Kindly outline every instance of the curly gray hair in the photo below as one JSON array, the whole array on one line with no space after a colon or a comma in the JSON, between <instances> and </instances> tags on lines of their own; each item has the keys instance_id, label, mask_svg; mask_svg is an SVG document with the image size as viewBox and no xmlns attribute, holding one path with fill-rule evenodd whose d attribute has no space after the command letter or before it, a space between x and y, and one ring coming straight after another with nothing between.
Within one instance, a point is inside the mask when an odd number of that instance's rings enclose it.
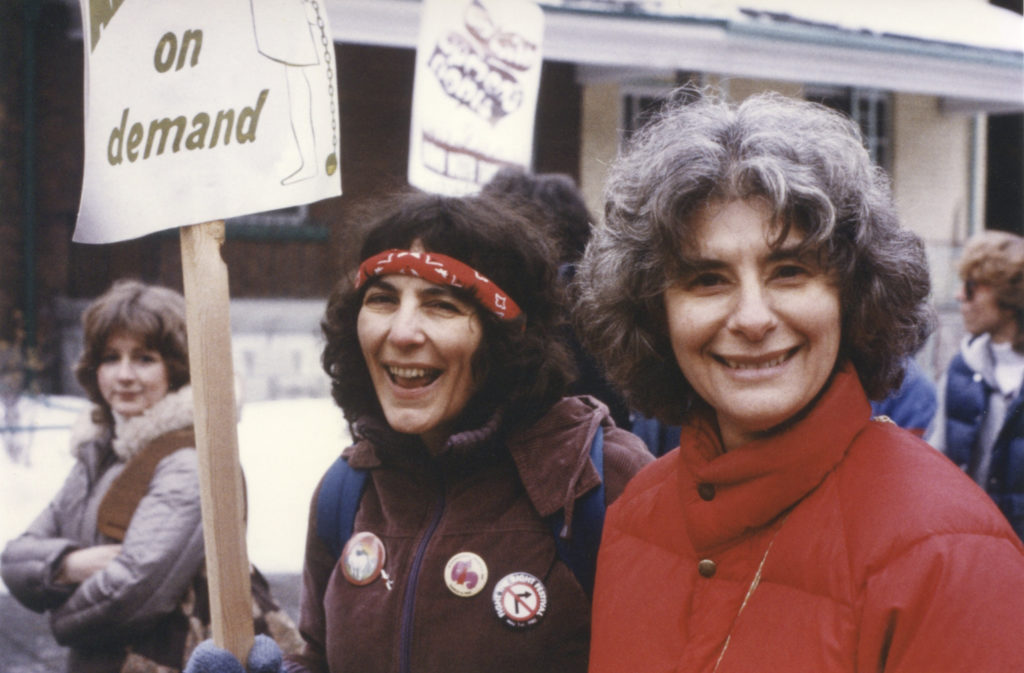
<instances>
[{"instance_id":1,"label":"curly gray hair","mask_svg":"<svg viewBox=\"0 0 1024 673\"><path fill-rule=\"evenodd\" d=\"M737 105L724 102L718 93L681 88L611 167L605 190L605 219L596 228L576 275L575 321L583 340L638 411L669 423L681 423L697 397L674 358L666 325L663 293L681 275L698 244L693 224L701 209L709 203L756 199L767 205L773 225L772 246L781 245L792 228L803 236L801 246L814 252L839 283L842 320L838 364L852 362L870 398L880 399L902 382L905 357L920 348L935 321L927 301L930 285L924 248L918 237L900 226L886 175L870 161L856 126L845 116L819 105L770 93L756 95Z\"/></svg>"}]
</instances>

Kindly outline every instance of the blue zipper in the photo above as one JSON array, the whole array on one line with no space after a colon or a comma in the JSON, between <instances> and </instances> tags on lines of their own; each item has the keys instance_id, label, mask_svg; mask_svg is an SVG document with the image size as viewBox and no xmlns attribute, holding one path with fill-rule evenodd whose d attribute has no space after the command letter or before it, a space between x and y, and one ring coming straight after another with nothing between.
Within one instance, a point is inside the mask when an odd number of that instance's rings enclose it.
<instances>
[{"instance_id":1,"label":"blue zipper","mask_svg":"<svg viewBox=\"0 0 1024 673\"><path fill-rule=\"evenodd\" d=\"M418 580L426 548L438 526L442 517L445 505L444 489L443 484L435 505L434 516L419 543L411 566L404 597L401 630L400 634L399 671L405 673L410 672L410 665L415 597Z\"/></svg>"}]
</instances>

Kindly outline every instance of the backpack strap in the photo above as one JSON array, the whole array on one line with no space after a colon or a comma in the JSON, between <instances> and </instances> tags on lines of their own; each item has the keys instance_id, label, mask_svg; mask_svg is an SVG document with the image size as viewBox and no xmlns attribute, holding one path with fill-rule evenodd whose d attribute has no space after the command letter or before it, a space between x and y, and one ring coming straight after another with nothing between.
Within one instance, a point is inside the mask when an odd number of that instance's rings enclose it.
<instances>
[{"instance_id":1,"label":"backpack strap","mask_svg":"<svg viewBox=\"0 0 1024 673\"><path fill-rule=\"evenodd\" d=\"M596 570L597 554L600 543L606 509L603 462L603 428L599 426L590 447L590 459L594 465L601 479L600 485L592 489L576 502L572 519L571 538L566 539L561 536L564 528L564 510L560 510L549 518L559 558L571 569L588 596L592 596Z\"/></svg>"},{"instance_id":2,"label":"backpack strap","mask_svg":"<svg viewBox=\"0 0 1024 673\"><path fill-rule=\"evenodd\" d=\"M136 508L149 489L150 482L159 462L171 454L183 448L196 448L196 442L193 428L189 427L169 432L154 439L127 462L121 472L115 477L100 503L97 514L97 529L105 535L119 542L123 540Z\"/></svg>"},{"instance_id":3,"label":"backpack strap","mask_svg":"<svg viewBox=\"0 0 1024 673\"><path fill-rule=\"evenodd\" d=\"M328 547L335 559L339 559L344 545L352 534L356 512L365 486L368 471L353 468L343 456L339 456L329 468L322 481L317 500L317 535Z\"/></svg>"},{"instance_id":4,"label":"backpack strap","mask_svg":"<svg viewBox=\"0 0 1024 673\"><path fill-rule=\"evenodd\" d=\"M548 518L554 537L558 556L572 571L588 596L592 595L597 557L605 515L605 495L603 461L603 429L600 425L591 444L589 455L602 481L576 502L570 540L560 537L564 527L564 509ZM345 457L339 457L329 468L322 481L317 500L317 534L337 560L343 548L353 531L354 520L365 485L368 471L351 467Z\"/></svg>"}]
</instances>

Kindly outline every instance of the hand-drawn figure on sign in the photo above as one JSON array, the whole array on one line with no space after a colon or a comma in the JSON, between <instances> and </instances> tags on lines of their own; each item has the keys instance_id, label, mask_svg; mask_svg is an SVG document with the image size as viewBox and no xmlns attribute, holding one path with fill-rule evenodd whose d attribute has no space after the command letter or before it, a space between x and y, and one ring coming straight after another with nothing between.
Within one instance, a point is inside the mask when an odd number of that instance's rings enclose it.
<instances>
[{"instance_id":1,"label":"hand-drawn figure on sign","mask_svg":"<svg viewBox=\"0 0 1024 673\"><path fill-rule=\"evenodd\" d=\"M317 134L313 121L313 94L308 75L320 62L321 53L327 64L328 87L332 100L332 139L325 165L326 175L333 175L338 167L338 159L334 149L337 144L337 117L333 102L334 72L332 65L333 42L327 35L318 0L292 0L291 7L297 9L298 4L302 4L302 12L297 11L276 0L250 0L255 37L259 53L269 59L282 63L285 67L289 105L289 115L296 149L299 155L299 166L280 181L285 185L316 177L319 173L316 150ZM295 40L290 37L308 33L309 40ZM289 24L287 31L281 29L282 22ZM303 22L307 25L294 25Z\"/></svg>"}]
</instances>

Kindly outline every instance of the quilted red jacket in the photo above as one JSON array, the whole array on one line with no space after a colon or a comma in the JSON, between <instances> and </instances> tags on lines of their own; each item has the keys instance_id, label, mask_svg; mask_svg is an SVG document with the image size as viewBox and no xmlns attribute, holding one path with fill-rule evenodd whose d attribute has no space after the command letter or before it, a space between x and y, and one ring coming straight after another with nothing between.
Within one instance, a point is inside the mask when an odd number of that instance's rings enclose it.
<instances>
[{"instance_id":1,"label":"quilted red jacket","mask_svg":"<svg viewBox=\"0 0 1024 673\"><path fill-rule=\"evenodd\" d=\"M681 447L640 472L608 513L599 559L594 604L590 671L598 673L782 671L924 673L1024 670L1024 548L992 501L943 455L891 423L870 420L870 406L853 370L840 372L809 415L784 432L724 453L712 425L699 421L683 428Z\"/></svg>"}]
</instances>

